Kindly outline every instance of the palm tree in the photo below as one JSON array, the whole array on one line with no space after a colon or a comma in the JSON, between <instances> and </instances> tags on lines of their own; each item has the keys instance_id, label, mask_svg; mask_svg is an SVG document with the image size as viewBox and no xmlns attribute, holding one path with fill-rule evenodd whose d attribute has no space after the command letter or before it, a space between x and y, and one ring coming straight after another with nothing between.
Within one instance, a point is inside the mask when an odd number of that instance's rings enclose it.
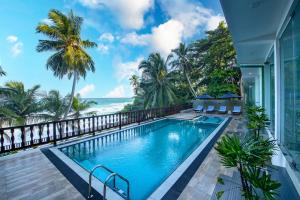
<instances>
[{"instance_id":1,"label":"palm tree","mask_svg":"<svg viewBox=\"0 0 300 200\"><path fill-rule=\"evenodd\" d=\"M196 93L194 89L193 88L189 75L192 69L191 64L188 57L189 49L184 43L180 43L179 47L176 49L172 50L173 55L174 53L173 59L170 63L171 66L181 71L184 75L189 85L190 91L194 97L196 97Z\"/></svg>"},{"instance_id":2,"label":"palm tree","mask_svg":"<svg viewBox=\"0 0 300 200\"><path fill-rule=\"evenodd\" d=\"M48 58L46 66L48 70L49 69L53 71L54 75L61 79L66 75L70 80L73 76L73 82L70 99L68 106L64 115L64 118L66 118L71 108L75 91L76 81L81 77L85 78L87 71L95 71L94 63L92 59L85 50L85 48L89 48L96 47L96 43L86 40L81 39L81 27L83 22L83 18L74 15L71 10L68 15L64 15L64 14L57 10L50 10L48 17L52 22L53 24L49 25L45 23L40 23L36 29L37 33L41 33L49 37L49 40L39 40L39 43L37 47L37 51L40 52L50 51L55 52Z\"/></svg>"},{"instance_id":3,"label":"palm tree","mask_svg":"<svg viewBox=\"0 0 300 200\"><path fill-rule=\"evenodd\" d=\"M23 125L27 124L31 120L33 120L39 116L39 112L41 112L42 108L38 100L39 93L38 92L40 86L36 85L29 89L25 91L24 83L20 82L11 81L6 83L5 86L6 89L1 89L1 95L4 97L0 103L0 116L10 124L19 125Z\"/></svg>"},{"instance_id":4,"label":"palm tree","mask_svg":"<svg viewBox=\"0 0 300 200\"><path fill-rule=\"evenodd\" d=\"M139 69L143 70L141 86L145 93L144 97L145 99L144 104L146 108L168 106L174 104L176 97L174 93L173 88L171 84L172 76L171 78L169 71L168 73L167 67L168 59L164 60L159 53L151 53L147 60L142 61L139 65Z\"/></svg>"},{"instance_id":5,"label":"palm tree","mask_svg":"<svg viewBox=\"0 0 300 200\"><path fill-rule=\"evenodd\" d=\"M0 64L0 76L6 76L6 73L1 66Z\"/></svg>"},{"instance_id":6,"label":"palm tree","mask_svg":"<svg viewBox=\"0 0 300 200\"><path fill-rule=\"evenodd\" d=\"M63 98L60 94L58 90L51 90L42 100L42 104L46 112L44 113L44 117L46 120L55 121L63 118L65 112L68 107L68 105L66 101L67 98Z\"/></svg>"},{"instance_id":7,"label":"palm tree","mask_svg":"<svg viewBox=\"0 0 300 200\"><path fill-rule=\"evenodd\" d=\"M139 82L139 77L138 76L134 74L135 75L132 75L130 79L130 83L134 89L134 93L136 96L138 92Z\"/></svg>"},{"instance_id":8,"label":"palm tree","mask_svg":"<svg viewBox=\"0 0 300 200\"><path fill-rule=\"evenodd\" d=\"M72 117L77 118L81 117L82 116L84 111L86 111L94 105L97 104L95 101L83 100L80 99L80 95L78 93L77 96L73 98L72 108L73 114L71 114ZM92 115L96 113L92 111L93 112L86 112L83 114L88 115Z\"/></svg>"}]
</instances>

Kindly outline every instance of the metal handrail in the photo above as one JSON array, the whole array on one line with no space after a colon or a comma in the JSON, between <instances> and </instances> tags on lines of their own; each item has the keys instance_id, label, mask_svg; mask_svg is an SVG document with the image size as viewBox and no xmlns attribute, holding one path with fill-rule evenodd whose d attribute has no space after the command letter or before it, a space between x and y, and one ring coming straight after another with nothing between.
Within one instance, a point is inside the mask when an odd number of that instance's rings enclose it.
<instances>
[{"instance_id":1,"label":"metal handrail","mask_svg":"<svg viewBox=\"0 0 300 200\"><path fill-rule=\"evenodd\" d=\"M130 185L129 181L127 179L120 175L114 172L108 168L103 165L97 165L90 171L89 178L88 198L89 199L93 197L92 192L92 185L91 187L92 180L92 176L95 170L99 168L101 168L109 172L110 174L106 179L104 183L103 192L103 199L105 200L106 198L106 189L108 181L113 177L114 178L113 183L113 188L116 192L116 182L115 178L116 176L120 178L121 179L126 182L127 186L127 192L126 199L129 199ZM124 197L124 195L121 196Z\"/></svg>"}]
</instances>

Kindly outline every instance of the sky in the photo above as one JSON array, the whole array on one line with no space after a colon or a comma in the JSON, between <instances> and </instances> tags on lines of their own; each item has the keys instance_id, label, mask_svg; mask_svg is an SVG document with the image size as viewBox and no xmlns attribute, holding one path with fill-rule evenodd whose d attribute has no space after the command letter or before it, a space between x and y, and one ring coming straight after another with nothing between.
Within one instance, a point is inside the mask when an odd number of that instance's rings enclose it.
<instances>
[{"instance_id":1,"label":"sky","mask_svg":"<svg viewBox=\"0 0 300 200\"><path fill-rule=\"evenodd\" d=\"M46 69L46 61L53 52L37 53L36 48L39 39L44 39L43 35L36 33L35 28L40 22L49 23L47 16L50 9L57 9L64 13L68 13L71 9L77 15L83 17L82 38L92 40L98 44L97 48L87 50L94 60L96 69L95 73L89 72L85 79L81 78L76 87L76 93L80 93L82 97L91 97L98 98L102 97L113 98L134 96L129 79L133 74L141 75L137 65L152 52L159 52L165 57L182 42L186 43L205 37L205 30L211 30L217 27L218 23L224 19L219 0L25 0L1 0L0 5L0 64L7 73L7 77L0 77L0 86L9 81L22 81L27 89L38 84L44 92L54 89L59 90L63 96L71 92L72 81L67 78L60 79L54 76L52 71Z\"/></svg>"}]
</instances>

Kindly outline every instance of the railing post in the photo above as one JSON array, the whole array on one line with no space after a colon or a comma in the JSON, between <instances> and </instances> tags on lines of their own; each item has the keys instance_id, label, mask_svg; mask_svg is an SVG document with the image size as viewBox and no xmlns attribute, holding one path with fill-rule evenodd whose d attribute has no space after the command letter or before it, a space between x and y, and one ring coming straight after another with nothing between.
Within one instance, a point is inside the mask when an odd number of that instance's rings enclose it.
<instances>
[{"instance_id":1,"label":"railing post","mask_svg":"<svg viewBox=\"0 0 300 200\"><path fill-rule=\"evenodd\" d=\"M92 119L92 125L93 137L95 134L95 116L93 114Z\"/></svg>"},{"instance_id":2,"label":"railing post","mask_svg":"<svg viewBox=\"0 0 300 200\"><path fill-rule=\"evenodd\" d=\"M56 141L56 122L53 122L53 138L54 144L56 147L57 142Z\"/></svg>"},{"instance_id":3,"label":"railing post","mask_svg":"<svg viewBox=\"0 0 300 200\"><path fill-rule=\"evenodd\" d=\"M0 130L0 134L1 140L0 138L1 146L1 152L4 152L5 151L4 144L4 130L2 129Z\"/></svg>"},{"instance_id":4,"label":"railing post","mask_svg":"<svg viewBox=\"0 0 300 200\"><path fill-rule=\"evenodd\" d=\"M26 140L25 135L25 127L23 127L25 126L21 127L21 141L22 139L21 143L21 147L25 147Z\"/></svg>"},{"instance_id":5,"label":"railing post","mask_svg":"<svg viewBox=\"0 0 300 200\"><path fill-rule=\"evenodd\" d=\"M140 110L137 111L138 119L138 123L139 125L141 120L140 117Z\"/></svg>"},{"instance_id":6,"label":"railing post","mask_svg":"<svg viewBox=\"0 0 300 200\"><path fill-rule=\"evenodd\" d=\"M119 129L121 129L122 125L121 116L121 112L119 112Z\"/></svg>"}]
</instances>

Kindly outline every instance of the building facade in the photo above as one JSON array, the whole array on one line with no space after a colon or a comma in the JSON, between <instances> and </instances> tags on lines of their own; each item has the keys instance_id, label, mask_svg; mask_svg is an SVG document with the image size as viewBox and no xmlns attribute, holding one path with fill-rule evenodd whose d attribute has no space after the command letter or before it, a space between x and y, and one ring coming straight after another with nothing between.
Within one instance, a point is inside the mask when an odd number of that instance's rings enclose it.
<instances>
[{"instance_id":1,"label":"building facade","mask_svg":"<svg viewBox=\"0 0 300 200\"><path fill-rule=\"evenodd\" d=\"M276 164L285 167L299 194L300 194L300 4L299 0L220 0L229 29L232 35L237 54L238 64L241 68L242 73L243 97L246 103L250 103L258 105L264 106L271 122L268 129L270 136L277 140L280 151Z\"/></svg>"}]
</instances>

